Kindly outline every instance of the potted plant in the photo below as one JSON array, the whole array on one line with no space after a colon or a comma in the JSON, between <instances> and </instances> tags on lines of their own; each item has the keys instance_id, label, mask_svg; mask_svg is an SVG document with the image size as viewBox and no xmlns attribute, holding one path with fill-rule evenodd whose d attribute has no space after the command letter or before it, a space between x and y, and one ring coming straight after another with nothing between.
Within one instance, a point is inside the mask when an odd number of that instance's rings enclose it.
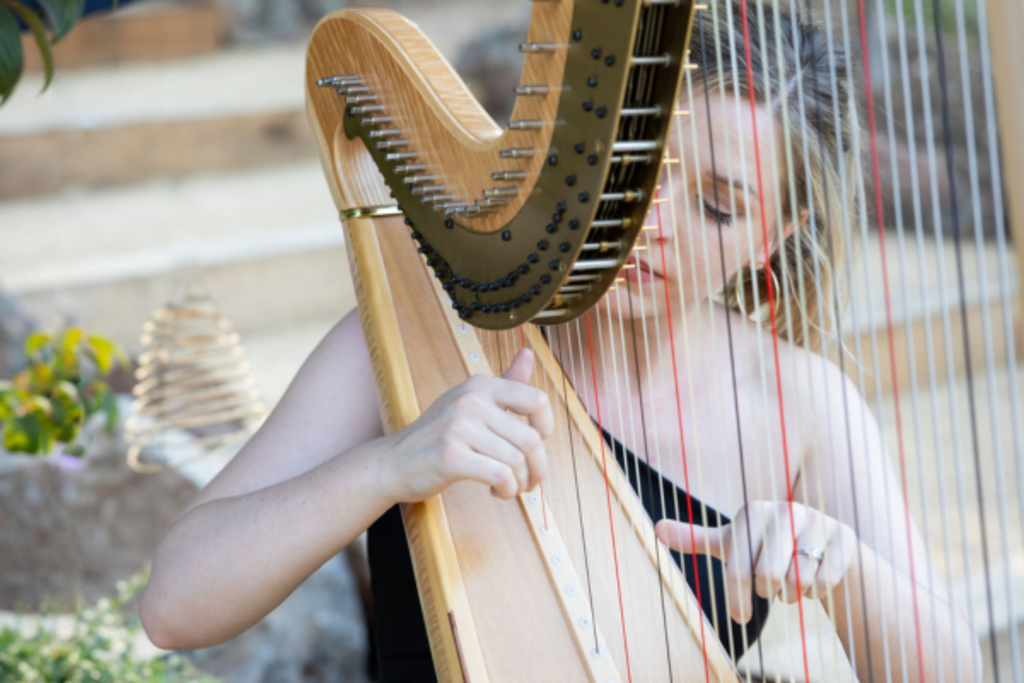
<instances>
[{"instance_id":1,"label":"potted plant","mask_svg":"<svg viewBox=\"0 0 1024 683\"><path fill-rule=\"evenodd\" d=\"M29 365L9 381L0 381L0 433L3 449L12 453L22 453L32 456L51 456L65 469L79 469L87 448L80 439L87 424L98 423L105 432L111 432L117 427L118 409L115 395L105 380L116 367L130 368L130 361L124 350L111 340L72 327L53 334L38 331L31 334L26 341L24 350Z\"/></svg>"}]
</instances>

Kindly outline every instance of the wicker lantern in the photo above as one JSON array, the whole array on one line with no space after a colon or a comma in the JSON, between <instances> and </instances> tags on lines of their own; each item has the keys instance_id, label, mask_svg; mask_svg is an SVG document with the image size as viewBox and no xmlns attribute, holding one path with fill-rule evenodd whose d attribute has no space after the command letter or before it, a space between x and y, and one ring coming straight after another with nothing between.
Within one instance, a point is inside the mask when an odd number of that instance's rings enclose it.
<instances>
[{"instance_id":1,"label":"wicker lantern","mask_svg":"<svg viewBox=\"0 0 1024 683\"><path fill-rule=\"evenodd\" d=\"M126 422L126 437L129 443L128 464L138 472L156 472L183 466L237 444L252 433L266 415L266 407L257 388L237 332L207 295L193 291L155 312L144 327L141 342L145 350L139 359L132 417Z\"/></svg>"}]
</instances>

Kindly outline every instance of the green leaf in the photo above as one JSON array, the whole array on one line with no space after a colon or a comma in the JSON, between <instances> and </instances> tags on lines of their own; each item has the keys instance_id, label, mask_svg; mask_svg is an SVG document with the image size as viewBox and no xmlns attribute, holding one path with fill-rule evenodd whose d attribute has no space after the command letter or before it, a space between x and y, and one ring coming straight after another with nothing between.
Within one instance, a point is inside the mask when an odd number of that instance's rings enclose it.
<instances>
[{"instance_id":1,"label":"green leaf","mask_svg":"<svg viewBox=\"0 0 1024 683\"><path fill-rule=\"evenodd\" d=\"M115 363L120 365L125 368L129 368L131 362L126 352L116 343L106 338L96 335L90 335L86 338L93 350L96 362L101 374L106 376L113 368Z\"/></svg>"},{"instance_id":2,"label":"green leaf","mask_svg":"<svg viewBox=\"0 0 1024 683\"><path fill-rule=\"evenodd\" d=\"M70 382L64 381L57 381L54 386L54 394L59 397L64 397L70 402L76 404L81 404L81 395L77 387Z\"/></svg>"},{"instance_id":3,"label":"green leaf","mask_svg":"<svg viewBox=\"0 0 1024 683\"><path fill-rule=\"evenodd\" d=\"M8 99L20 79L23 67L22 41L19 26L13 14L5 6L0 6L0 105Z\"/></svg>"},{"instance_id":4,"label":"green leaf","mask_svg":"<svg viewBox=\"0 0 1024 683\"><path fill-rule=\"evenodd\" d=\"M73 327L68 329L64 336L61 346L63 352L65 353L74 355L78 349L78 347L84 336L82 329L77 327Z\"/></svg>"},{"instance_id":5,"label":"green leaf","mask_svg":"<svg viewBox=\"0 0 1024 683\"><path fill-rule=\"evenodd\" d=\"M25 400L22 407L28 412L28 409L39 412L44 415L49 415L52 411L52 404L48 399L42 396L34 395L30 395Z\"/></svg>"},{"instance_id":6,"label":"green leaf","mask_svg":"<svg viewBox=\"0 0 1024 683\"><path fill-rule=\"evenodd\" d=\"M54 32L54 38L53 43L57 43L74 25L82 15L84 8L84 0L38 0L38 4L44 9Z\"/></svg>"},{"instance_id":7,"label":"green leaf","mask_svg":"<svg viewBox=\"0 0 1024 683\"><path fill-rule=\"evenodd\" d=\"M59 395L51 402L52 408L50 419L54 433L54 438L59 442L70 443L74 441L84 421L84 407L63 395Z\"/></svg>"},{"instance_id":8,"label":"green leaf","mask_svg":"<svg viewBox=\"0 0 1024 683\"><path fill-rule=\"evenodd\" d=\"M51 83L54 71L52 50L46 35L44 26L38 14L27 6L15 0L7 0L6 5L21 18L33 33L39 50L43 59L45 76L44 84L41 92L45 92Z\"/></svg>"},{"instance_id":9,"label":"green leaf","mask_svg":"<svg viewBox=\"0 0 1024 683\"><path fill-rule=\"evenodd\" d=\"M50 337L48 334L37 331L31 334L25 342L24 351L25 355L31 357L35 355L39 350L50 342Z\"/></svg>"},{"instance_id":10,"label":"green leaf","mask_svg":"<svg viewBox=\"0 0 1024 683\"><path fill-rule=\"evenodd\" d=\"M85 447L81 444L67 444L63 451L65 454L80 458L84 456L86 452Z\"/></svg>"},{"instance_id":11,"label":"green leaf","mask_svg":"<svg viewBox=\"0 0 1024 683\"><path fill-rule=\"evenodd\" d=\"M42 426L38 417L32 413L25 416L13 418L7 422L4 437L4 448L12 452L22 452L36 454L41 452L42 439Z\"/></svg>"}]
</instances>

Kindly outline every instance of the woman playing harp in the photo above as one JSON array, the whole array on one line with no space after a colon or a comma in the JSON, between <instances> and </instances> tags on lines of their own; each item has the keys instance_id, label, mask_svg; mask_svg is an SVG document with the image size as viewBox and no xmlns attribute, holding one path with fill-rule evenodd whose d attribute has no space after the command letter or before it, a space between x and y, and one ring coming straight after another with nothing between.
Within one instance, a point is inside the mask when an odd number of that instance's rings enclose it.
<instances>
[{"instance_id":1,"label":"woman playing harp","mask_svg":"<svg viewBox=\"0 0 1024 683\"><path fill-rule=\"evenodd\" d=\"M876 421L845 374L817 352L840 312L839 270L845 235L865 211L856 186L857 115L850 101L846 55L828 52L822 35L793 15L723 3L697 24L690 44L699 68L685 84L683 105L692 115L675 126L671 142L679 161L664 168L658 226L623 284L592 312L605 335L586 352L578 323L546 328L549 343L643 502L663 541L673 548L721 641L735 659L755 646L773 598L795 603L802 595L823 602L861 680L903 674L907 680L934 679L941 670L974 681L981 666L973 634L933 576L919 531L902 526L904 506ZM397 503L426 500L458 481L472 480L505 500L542 483L548 470L545 443L555 420L546 395L528 385L535 359L530 351L519 352L500 378L475 377L451 389L406 428L385 436L377 406L375 382L358 316L345 317L314 351L265 425L171 527L159 547L141 609L143 623L156 645L174 650L207 647L232 639L269 613L317 568L369 528L380 680L430 680L434 675ZM773 341L761 326L771 318L778 333L778 362L766 361ZM925 657L902 656L900 636L928 648ZM744 55L744 15L753 40Z\"/></svg>"}]
</instances>

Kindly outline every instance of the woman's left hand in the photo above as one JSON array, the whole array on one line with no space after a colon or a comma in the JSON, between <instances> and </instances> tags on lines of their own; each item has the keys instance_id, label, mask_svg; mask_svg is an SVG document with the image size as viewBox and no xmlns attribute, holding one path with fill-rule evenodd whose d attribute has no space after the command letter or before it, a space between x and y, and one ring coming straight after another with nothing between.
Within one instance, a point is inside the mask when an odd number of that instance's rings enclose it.
<instances>
[{"instance_id":1,"label":"woman's left hand","mask_svg":"<svg viewBox=\"0 0 1024 683\"><path fill-rule=\"evenodd\" d=\"M827 595L845 576L857 550L858 538L852 529L838 521L802 504L758 500L741 509L729 525L712 528L665 520L659 521L655 528L659 539L670 547L685 554L709 554L725 564L728 605L731 618L738 623L747 623L752 615L751 596L753 592L763 598L782 597L789 604L795 603L801 595L820 599Z\"/></svg>"}]
</instances>

